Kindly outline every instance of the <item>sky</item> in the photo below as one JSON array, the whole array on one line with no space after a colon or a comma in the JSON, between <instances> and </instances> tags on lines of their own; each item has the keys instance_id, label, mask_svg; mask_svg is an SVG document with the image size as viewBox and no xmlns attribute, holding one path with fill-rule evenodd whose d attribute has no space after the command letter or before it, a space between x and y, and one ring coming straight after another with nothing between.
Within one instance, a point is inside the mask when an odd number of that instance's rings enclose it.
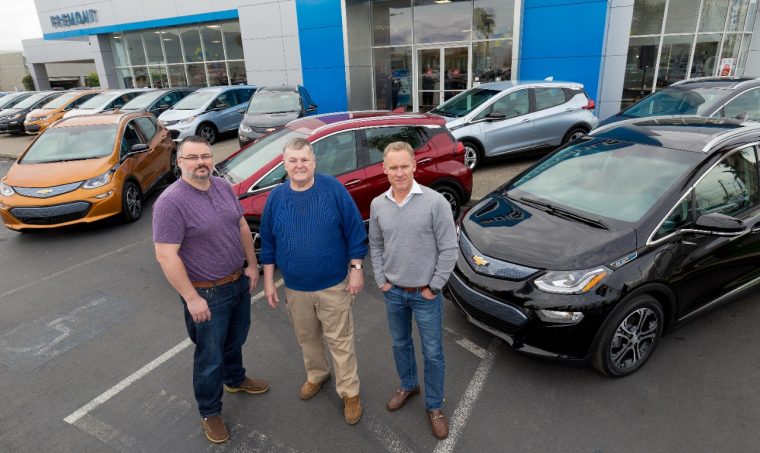
<instances>
[{"instance_id":1,"label":"sky","mask_svg":"<svg viewBox=\"0 0 760 453\"><path fill-rule=\"evenodd\" d=\"M2 0L2 15L5 19L0 27L0 51L22 51L21 39L42 38L42 33L33 0Z\"/></svg>"}]
</instances>

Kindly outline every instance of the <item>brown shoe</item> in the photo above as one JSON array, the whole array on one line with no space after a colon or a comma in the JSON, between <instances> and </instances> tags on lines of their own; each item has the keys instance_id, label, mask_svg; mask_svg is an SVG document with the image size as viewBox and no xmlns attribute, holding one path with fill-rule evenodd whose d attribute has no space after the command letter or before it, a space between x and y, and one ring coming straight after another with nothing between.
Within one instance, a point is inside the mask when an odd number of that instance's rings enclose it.
<instances>
[{"instance_id":1,"label":"brown shoe","mask_svg":"<svg viewBox=\"0 0 760 453\"><path fill-rule=\"evenodd\" d=\"M250 378L246 376L243 381L240 385L236 387L232 387L224 385L225 390L230 393L236 393L242 391L251 394L259 394L267 392L269 389L269 385L264 381L256 379Z\"/></svg>"},{"instance_id":2,"label":"brown shoe","mask_svg":"<svg viewBox=\"0 0 760 453\"><path fill-rule=\"evenodd\" d=\"M429 412L428 413L430 419L431 427L433 434L437 439L442 440L448 438L449 429L447 420L443 414L441 409L437 409Z\"/></svg>"},{"instance_id":3,"label":"brown shoe","mask_svg":"<svg viewBox=\"0 0 760 453\"><path fill-rule=\"evenodd\" d=\"M361 396L357 395L352 397L344 397L344 416L345 420L348 424L353 425L357 423L360 419L362 415L362 406L360 398Z\"/></svg>"},{"instance_id":4,"label":"brown shoe","mask_svg":"<svg viewBox=\"0 0 760 453\"><path fill-rule=\"evenodd\" d=\"M420 393L420 389L419 386L415 386L412 390L407 390L397 389L393 396L389 401L386 406L387 410L391 411L395 411L403 407L406 403L411 397Z\"/></svg>"},{"instance_id":5,"label":"brown shoe","mask_svg":"<svg viewBox=\"0 0 760 453\"><path fill-rule=\"evenodd\" d=\"M330 374L323 379L317 383L313 383L307 380L301 387L299 395L302 400L306 400L310 399L320 391L323 385L330 378Z\"/></svg>"},{"instance_id":6,"label":"brown shoe","mask_svg":"<svg viewBox=\"0 0 760 453\"><path fill-rule=\"evenodd\" d=\"M201 419L205 435L210 442L215 443L225 443L229 438L229 433L225 425L221 415L217 415Z\"/></svg>"}]
</instances>

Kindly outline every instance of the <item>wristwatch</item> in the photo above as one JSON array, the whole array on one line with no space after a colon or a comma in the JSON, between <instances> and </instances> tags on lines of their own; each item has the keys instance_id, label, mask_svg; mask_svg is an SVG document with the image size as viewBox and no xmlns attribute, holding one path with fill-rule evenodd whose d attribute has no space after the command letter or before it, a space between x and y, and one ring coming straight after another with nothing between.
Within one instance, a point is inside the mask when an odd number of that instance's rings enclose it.
<instances>
[{"instance_id":1,"label":"wristwatch","mask_svg":"<svg viewBox=\"0 0 760 453\"><path fill-rule=\"evenodd\" d=\"M441 289L433 288L429 286L428 287L429 290L432 294L437 295L441 292Z\"/></svg>"},{"instance_id":2,"label":"wristwatch","mask_svg":"<svg viewBox=\"0 0 760 453\"><path fill-rule=\"evenodd\" d=\"M364 267L363 266L361 263L357 264L353 264L353 263L349 265L350 268L360 270Z\"/></svg>"}]
</instances>

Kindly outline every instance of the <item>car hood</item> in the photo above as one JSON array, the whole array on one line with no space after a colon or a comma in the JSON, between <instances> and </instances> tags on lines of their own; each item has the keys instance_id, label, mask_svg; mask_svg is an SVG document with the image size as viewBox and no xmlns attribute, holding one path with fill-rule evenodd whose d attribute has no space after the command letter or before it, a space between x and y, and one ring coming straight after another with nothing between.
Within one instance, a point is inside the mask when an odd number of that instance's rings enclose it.
<instances>
[{"instance_id":1,"label":"car hood","mask_svg":"<svg viewBox=\"0 0 760 453\"><path fill-rule=\"evenodd\" d=\"M109 156L104 158L48 163L14 163L9 170L6 177L5 183L12 186L23 187L48 187L86 180L104 173L113 166Z\"/></svg>"},{"instance_id":2,"label":"car hood","mask_svg":"<svg viewBox=\"0 0 760 453\"><path fill-rule=\"evenodd\" d=\"M68 111L70 112L65 113L64 118L68 118L77 116L88 115L92 114L99 113L101 112L100 108L96 109L75 109Z\"/></svg>"},{"instance_id":3,"label":"car hood","mask_svg":"<svg viewBox=\"0 0 760 453\"><path fill-rule=\"evenodd\" d=\"M454 117L439 115L440 116L445 119L447 128L451 129L453 127L460 126L468 122L466 121L467 116L463 117Z\"/></svg>"},{"instance_id":4,"label":"car hood","mask_svg":"<svg viewBox=\"0 0 760 453\"><path fill-rule=\"evenodd\" d=\"M181 120L192 116L201 114L204 111L200 109L190 110L175 110L171 109L162 113L158 118L163 121L168 121Z\"/></svg>"},{"instance_id":5,"label":"car hood","mask_svg":"<svg viewBox=\"0 0 760 453\"><path fill-rule=\"evenodd\" d=\"M298 118L299 118L299 114L298 110L293 112L257 114L245 114L243 121L244 124L253 127L262 127L266 128L283 126L289 122Z\"/></svg>"},{"instance_id":6,"label":"car hood","mask_svg":"<svg viewBox=\"0 0 760 453\"><path fill-rule=\"evenodd\" d=\"M616 228L612 226L607 230L559 217L528 205L517 203L495 191L469 210L462 221L462 233L466 235L480 254L512 263L540 269L563 270L585 269L611 262L636 249L636 232L632 227Z\"/></svg>"}]
</instances>

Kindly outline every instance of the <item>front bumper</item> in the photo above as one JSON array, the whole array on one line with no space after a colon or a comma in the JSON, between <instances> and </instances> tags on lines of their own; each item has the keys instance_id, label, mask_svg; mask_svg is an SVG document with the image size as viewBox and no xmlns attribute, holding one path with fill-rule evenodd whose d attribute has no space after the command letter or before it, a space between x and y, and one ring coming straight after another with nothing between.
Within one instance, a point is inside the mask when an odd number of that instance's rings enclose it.
<instances>
[{"instance_id":1,"label":"front bumper","mask_svg":"<svg viewBox=\"0 0 760 453\"><path fill-rule=\"evenodd\" d=\"M12 120L8 122L7 131L8 133L15 134L20 134L24 132L25 132L25 128L23 119L19 120Z\"/></svg>"},{"instance_id":2,"label":"front bumper","mask_svg":"<svg viewBox=\"0 0 760 453\"><path fill-rule=\"evenodd\" d=\"M25 123L25 132L31 134L36 134L40 132L42 127L38 124L30 123Z\"/></svg>"},{"instance_id":3,"label":"front bumper","mask_svg":"<svg viewBox=\"0 0 760 453\"><path fill-rule=\"evenodd\" d=\"M170 134L172 139L177 142L181 141L185 138L190 136L195 135L196 127L195 122L190 124L175 124L171 126L166 127Z\"/></svg>"},{"instance_id":4,"label":"front bumper","mask_svg":"<svg viewBox=\"0 0 760 453\"><path fill-rule=\"evenodd\" d=\"M95 222L121 213L122 208L121 197L121 192L109 185L96 190L79 189L63 195L44 199L27 197L16 194L10 197L0 197L0 217L7 228L14 230L41 229L56 228L75 224Z\"/></svg>"}]
</instances>

